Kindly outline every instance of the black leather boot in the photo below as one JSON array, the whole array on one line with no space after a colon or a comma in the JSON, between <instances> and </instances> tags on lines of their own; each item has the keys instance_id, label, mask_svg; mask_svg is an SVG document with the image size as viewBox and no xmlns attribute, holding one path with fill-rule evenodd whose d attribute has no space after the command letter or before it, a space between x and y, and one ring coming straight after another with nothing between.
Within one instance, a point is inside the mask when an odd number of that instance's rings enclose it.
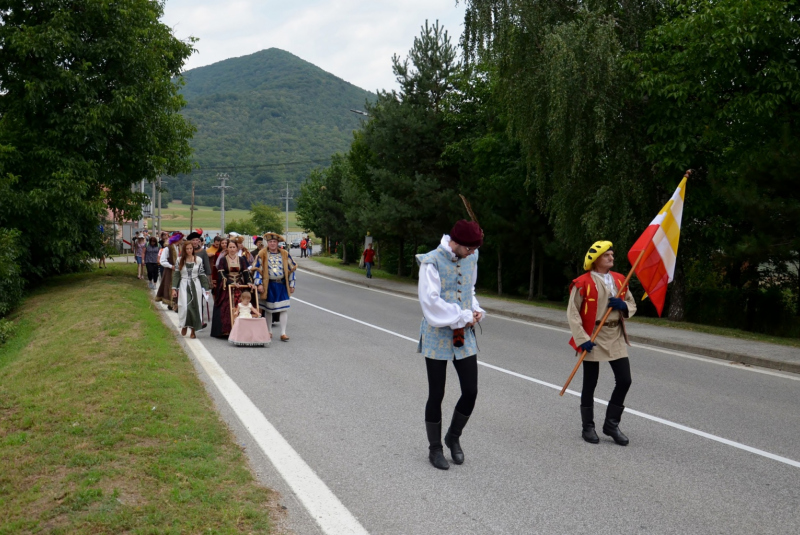
<instances>
[{"instance_id":1,"label":"black leather boot","mask_svg":"<svg viewBox=\"0 0 800 535\"><path fill-rule=\"evenodd\" d=\"M444 440L445 445L450 449L453 462L458 465L462 464L464 461L464 454L459 441L462 431L469 419L469 416L466 416L454 410L452 421Z\"/></svg>"},{"instance_id":2,"label":"black leather boot","mask_svg":"<svg viewBox=\"0 0 800 535\"><path fill-rule=\"evenodd\" d=\"M582 420L582 438L587 442L594 444L599 443L599 438L595 430L595 426L593 418L593 406L587 407L581 406L580 408Z\"/></svg>"},{"instance_id":3,"label":"black leather boot","mask_svg":"<svg viewBox=\"0 0 800 535\"><path fill-rule=\"evenodd\" d=\"M619 426L621 416L625 407L609 404L607 410L606 417L603 428L603 432L604 434L612 437L615 442L619 445L625 446L629 444L629 439L620 431Z\"/></svg>"},{"instance_id":4,"label":"black leather boot","mask_svg":"<svg viewBox=\"0 0 800 535\"><path fill-rule=\"evenodd\" d=\"M438 469L445 470L449 469L449 464L443 454L443 448L441 440L441 419L438 423L425 422L429 445L429 459L432 465Z\"/></svg>"}]
</instances>

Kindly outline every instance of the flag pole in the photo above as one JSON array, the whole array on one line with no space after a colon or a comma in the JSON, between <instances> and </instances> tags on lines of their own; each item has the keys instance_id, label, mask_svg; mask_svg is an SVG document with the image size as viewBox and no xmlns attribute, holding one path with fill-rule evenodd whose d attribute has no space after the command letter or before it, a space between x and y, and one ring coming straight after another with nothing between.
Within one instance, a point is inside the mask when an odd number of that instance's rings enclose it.
<instances>
[{"instance_id":1,"label":"flag pole","mask_svg":"<svg viewBox=\"0 0 800 535\"><path fill-rule=\"evenodd\" d=\"M633 265L624 282L620 287L616 297L619 297L627 286L631 278L643 257L647 248L645 246L640 253L637 259ZM584 359L588 351L584 350L566 382L558 395L563 396L565 392ZM594 342L605 323L613 308L608 307L599 325L591 337L590 341Z\"/></svg>"}]
</instances>

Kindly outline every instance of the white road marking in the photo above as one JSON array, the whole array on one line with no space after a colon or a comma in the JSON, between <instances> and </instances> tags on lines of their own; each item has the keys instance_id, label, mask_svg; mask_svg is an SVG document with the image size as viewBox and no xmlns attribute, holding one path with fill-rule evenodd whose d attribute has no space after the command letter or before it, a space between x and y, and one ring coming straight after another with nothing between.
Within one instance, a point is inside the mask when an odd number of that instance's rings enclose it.
<instances>
[{"instance_id":1,"label":"white road marking","mask_svg":"<svg viewBox=\"0 0 800 535\"><path fill-rule=\"evenodd\" d=\"M674 422L655 416L628 408L625 409L627 413L634 415L717 442L795 467L800 469L800 462L765 451ZM337 316L386 333L418 344L418 339L412 338L328 309L297 298L292 299L296 301ZM478 364L503 373L559 391L563 387L478 360ZM579 392L568 389L566 392L574 396L581 397ZM595 397L596 402L607 406L609 402Z\"/></svg>"},{"instance_id":2,"label":"white road marking","mask_svg":"<svg viewBox=\"0 0 800 535\"><path fill-rule=\"evenodd\" d=\"M259 446L316 521L323 533L330 535L369 535L366 530L267 419L249 398L225 372L199 339L185 339L189 348L232 409ZM177 315L169 313L167 316L178 329Z\"/></svg>"},{"instance_id":3,"label":"white road marking","mask_svg":"<svg viewBox=\"0 0 800 535\"><path fill-rule=\"evenodd\" d=\"M796 381L800 381L800 375L787 373L754 366L745 366L740 363L707 357L703 357L643 344L633 343L632 347L640 348L646 350L679 357L734 369L764 374ZM310 275L332 281L337 283L403 299L417 301L419 299L390 292L371 288L321 275L304 269L303 272ZM491 317L553 331L570 334L569 329L499 315L486 313L486 317Z\"/></svg>"}]
</instances>

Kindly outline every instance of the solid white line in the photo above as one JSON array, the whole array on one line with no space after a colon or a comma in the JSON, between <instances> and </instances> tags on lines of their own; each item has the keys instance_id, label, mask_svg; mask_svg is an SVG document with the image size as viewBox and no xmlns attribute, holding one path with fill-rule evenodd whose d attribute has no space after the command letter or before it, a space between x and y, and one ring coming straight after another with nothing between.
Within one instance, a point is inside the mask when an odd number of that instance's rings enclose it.
<instances>
[{"instance_id":1,"label":"solid white line","mask_svg":"<svg viewBox=\"0 0 800 535\"><path fill-rule=\"evenodd\" d=\"M187 345L234 412L282 477L292 489L325 534L334 535L346 534L367 535L368 532L299 455L249 398L227 374L198 339L185 339ZM173 324L178 327L177 315L166 314Z\"/></svg>"},{"instance_id":2,"label":"solid white line","mask_svg":"<svg viewBox=\"0 0 800 535\"><path fill-rule=\"evenodd\" d=\"M711 440L767 458L795 467L800 469L800 462L724 438L652 415L627 408L625 412ZM418 343L418 340L351 317L293 297L294 300L348 320L364 325L406 340ZM559 391L563 387L490 364L478 360L478 364L503 373ZM605 405L609 405L607 401L595 397L596 402ZM579 397L581 393L571 390L566 390L569 394Z\"/></svg>"},{"instance_id":3,"label":"solid white line","mask_svg":"<svg viewBox=\"0 0 800 535\"><path fill-rule=\"evenodd\" d=\"M720 366L793 380L800 381L800 375L787 373L754 366L745 366L738 363L724 360L698 356L643 344L633 343L632 347L674 356ZM304 273L345 285L382 294L409 300L418 301L418 299L390 292L367 287L318 274L304 269ZM535 327L569 334L569 330L564 328L493 314L486 313L486 317L498 318L506 321L518 323Z\"/></svg>"}]
</instances>

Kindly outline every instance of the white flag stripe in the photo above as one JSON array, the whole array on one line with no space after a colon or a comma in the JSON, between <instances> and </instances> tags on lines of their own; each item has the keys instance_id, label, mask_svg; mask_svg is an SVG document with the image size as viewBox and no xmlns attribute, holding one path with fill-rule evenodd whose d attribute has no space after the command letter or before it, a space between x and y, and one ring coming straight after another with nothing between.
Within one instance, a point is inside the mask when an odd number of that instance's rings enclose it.
<instances>
[{"instance_id":1,"label":"white flag stripe","mask_svg":"<svg viewBox=\"0 0 800 535\"><path fill-rule=\"evenodd\" d=\"M676 259L676 255L669 240L661 227L659 227L653 238L653 243L661 258L662 262L669 277L668 282L672 282L674 274Z\"/></svg>"}]
</instances>

